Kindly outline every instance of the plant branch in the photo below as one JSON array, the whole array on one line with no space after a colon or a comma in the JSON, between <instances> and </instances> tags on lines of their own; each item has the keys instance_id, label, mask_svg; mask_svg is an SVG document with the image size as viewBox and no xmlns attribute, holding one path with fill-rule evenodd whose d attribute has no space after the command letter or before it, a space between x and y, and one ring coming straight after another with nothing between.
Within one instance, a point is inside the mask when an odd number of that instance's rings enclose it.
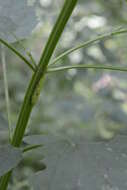
<instances>
[{"instance_id":1,"label":"plant branch","mask_svg":"<svg viewBox=\"0 0 127 190\"><path fill-rule=\"evenodd\" d=\"M8 48L14 53L22 60L27 64L27 67L28 65L30 69L31 68L34 72L35 70L35 69L31 63L18 51L11 45L6 41L0 38L0 43L1 43L7 47Z\"/></svg>"},{"instance_id":2,"label":"plant branch","mask_svg":"<svg viewBox=\"0 0 127 190\"><path fill-rule=\"evenodd\" d=\"M26 53L30 59L35 69L37 68L36 62L34 58L31 53L32 52L27 51Z\"/></svg>"},{"instance_id":3,"label":"plant branch","mask_svg":"<svg viewBox=\"0 0 127 190\"><path fill-rule=\"evenodd\" d=\"M90 64L92 65L88 64L90 65L84 64L80 65L72 65L68 66L54 67L50 67L47 69L47 73L51 73L55 72L68 70L73 69L94 69L105 70L109 70L120 71L127 72L127 68L122 67L118 66L114 66L108 65L109 66L105 65L96 65Z\"/></svg>"},{"instance_id":4,"label":"plant branch","mask_svg":"<svg viewBox=\"0 0 127 190\"><path fill-rule=\"evenodd\" d=\"M119 30L115 30L111 32L110 32L107 34L105 34L98 36L95 38L91 40L90 40L78 45L77 46L66 51L53 60L53 62L49 65L52 65L58 63L58 61L59 61L68 55L79 49L84 48L86 48L90 46L90 45L94 45L96 43L101 42L99 41L104 40L112 37L115 36L122 34L127 33L127 29L117 29Z\"/></svg>"}]
</instances>

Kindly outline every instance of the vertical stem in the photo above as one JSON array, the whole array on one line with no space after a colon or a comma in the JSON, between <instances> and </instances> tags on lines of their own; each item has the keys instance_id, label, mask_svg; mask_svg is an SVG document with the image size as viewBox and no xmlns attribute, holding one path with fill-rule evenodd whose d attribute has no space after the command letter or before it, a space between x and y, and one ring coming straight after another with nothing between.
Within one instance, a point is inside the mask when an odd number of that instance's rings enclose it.
<instances>
[{"instance_id":1,"label":"vertical stem","mask_svg":"<svg viewBox=\"0 0 127 190\"><path fill-rule=\"evenodd\" d=\"M35 72L33 75L26 93L24 100L19 117L14 134L12 141L12 145L19 147L22 141L22 139L24 135L25 129L27 125L29 117L33 107L31 100L33 96L36 92L36 89L40 81L45 75L47 67L52 55L59 40L67 22L70 17L73 10L77 2L77 0L65 0L63 7L57 20L49 37L48 41L40 59L39 63Z\"/></svg>"},{"instance_id":2,"label":"vertical stem","mask_svg":"<svg viewBox=\"0 0 127 190\"><path fill-rule=\"evenodd\" d=\"M12 172L13 171L9 171L9 172L0 178L0 190L6 190L8 186L8 183L10 179Z\"/></svg>"},{"instance_id":3,"label":"vertical stem","mask_svg":"<svg viewBox=\"0 0 127 190\"><path fill-rule=\"evenodd\" d=\"M5 92L5 96L6 106L8 121L9 129L9 137L11 141L12 134L13 130L12 132L11 122L11 118L10 105L9 95L8 84L7 75L6 60L5 50L2 44L1 47L1 58L3 70L4 85Z\"/></svg>"},{"instance_id":4,"label":"vertical stem","mask_svg":"<svg viewBox=\"0 0 127 190\"><path fill-rule=\"evenodd\" d=\"M23 138L28 121L32 110L34 105L32 103L32 99L36 92L37 87L40 81L45 75L48 64L52 55L59 40L67 22L70 17L73 10L78 0L65 0L64 3L63 7L56 22L50 35L48 41L44 50L41 56L39 63L35 72L33 75L27 90L22 106L14 133L12 140L12 145L18 147L20 146ZM8 182L10 177L10 173L8 173L3 176L0 182L0 190L6 190L7 188Z\"/></svg>"}]
</instances>

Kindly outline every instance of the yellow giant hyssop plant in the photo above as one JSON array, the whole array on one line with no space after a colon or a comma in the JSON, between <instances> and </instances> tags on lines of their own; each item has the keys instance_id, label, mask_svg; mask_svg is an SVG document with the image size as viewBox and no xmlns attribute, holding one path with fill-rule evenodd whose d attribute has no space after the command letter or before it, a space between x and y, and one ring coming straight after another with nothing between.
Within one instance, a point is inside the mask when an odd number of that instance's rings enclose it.
<instances>
[{"instance_id":1,"label":"yellow giant hyssop plant","mask_svg":"<svg viewBox=\"0 0 127 190\"><path fill-rule=\"evenodd\" d=\"M35 145L32 145L23 149L21 145L30 115L32 110L36 104L41 91L43 88L43 82L47 74L51 73L75 68L76 69L103 69L112 70L123 71L127 72L127 68L119 67L108 65L86 65L77 65L57 66L57 62L78 49L87 47L91 45L99 42L102 40L116 36L122 34L127 33L127 29L117 29L105 34L97 36L97 37L79 45L65 52L56 58L49 64L49 62L53 54L57 44L72 13L78 1L79 0L65 0L62 8L56 22L54 26L39 60L38 64L36 64L32 61L32 56L30 55L31 59L30 61L25 57L16 49L3 38L0 38L0 42L7 47L21 59L31 69L33 73L26 92L19 115L15 130L12 135L11 128L9 132L10 145L0 148L0 177L0 190L6 190L13 170L22 159L22 155L27 151L37 148L41 146L40 144L44 144L43 139L38 138ZM62 190L83 189L90 190L99 188L97 184L102 185L101 179L91 175L93 172L88 174L82 173L80 179L80 173L76 173L79 169L82 170L88 170L87 166L92 167L92 162L90 165L90 161L87 157L87 153L90 153L91 157L95 156L95 165L93 162L95 173L98 171L100 166L100 172L103 176L105 180L108 180L108 174L105 174L101 169L101 162L102 158L107 165L105 168L109 166L113 167L114 171L118 171L117 165L121 163L122 172L127 166L118 161L125 158L120 157L113 162L112 166L110 162L110 157L115 158L117 152L116 143L118 141L113 141L106 144L104 142L100 144L91 144L87 145L81 138L80 142L76 139L59 138L55 137L59 143L59 147L58 151L62 152L58 156L56 151L52 147L55 140L50 135L46 137L52 142L50 147L48 148L54 150L54 156L61 157L61 161L60 165L64 165L64 169L62 169L63 178L59 178L59 174L57 179L51 179L50 174L55 175L55 169L50 172L50 168L45 172L38 176L37 176L39 180L44 182L36 187L36 189L53 190L57 189ZM74 167L75 171L70 174L73 176L73 181L71 181L72 178L66 176L65 171L72 172L70 167ZM62 153L64 153L64 158L65 156L69 163L65 163L62 159ZM52 187L49 183L49 179L54 180L55 186ZM31 138L27 138L23 140L31 144L32 142ZM67 182L63 185L62 180ZM101 148L102 153L98 152ZM51 160L58 159L53 157ZM123 178L123 185L125 181ZM101 189L108 189L104 187ZM51 167L54 166L50 163ZM7 157L8 159L6 163ZM8 160L12 160L9 162ZM124 138L123 141L124 144ZM117 185L117 179L116 182Z\"/></svg>"}]
</instances>

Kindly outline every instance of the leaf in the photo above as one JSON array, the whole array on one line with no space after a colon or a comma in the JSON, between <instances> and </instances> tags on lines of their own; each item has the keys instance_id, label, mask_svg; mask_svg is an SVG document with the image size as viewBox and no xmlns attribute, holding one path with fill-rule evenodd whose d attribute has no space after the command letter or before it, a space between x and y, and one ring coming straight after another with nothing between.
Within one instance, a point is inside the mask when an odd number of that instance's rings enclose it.
<instances>
[{"instance_id":1,"label":"leaf","mask_svg":"<svg viewBox=\"0 0 127 190\"><path fill-rule=\"evenodd\" d=\"M124 136L120 136L116 138L109 142L88 142L83 139L79 138L72 138L68 140L63 138L62 137L60 141L57 137L52 138L52 142L50 136L45 137L37 136L26 137L25 140L28 143L34 143L45 144L45 148L42 148L42 152L45 156L44 160L48 168L45 171L39 172L34 175L30 178L30 182L33 186L35 190L41 190L42 188L46 190L107 190L117 190L115 189L126 190L127 188L127 184L126 180L127 176L127 150L126 146L127 142L127 138Z\"/></svg>"},{"instance_id":2,"label":"leaf","mask_svg":"<svg viewBox=\"0 0 127 190\"><path fill-rule=\"evenodd\" d=\"M7 172L11 170L11 169L16 167L18 163L22 160L22 151L20 149L12 147L11 145L7 145L3 146L0 146L0 176L4 175Z\"/></svg>"},{"instance_id":3,"label":"leaf","mask_svg":"<svg viewBox=\"0 0 127 190\"><path fill-rule=\"evenodd\" d=\"M13 36L14 33L16 35L18 39L22 39L25 38L30 35L31 32L34 28L37 22L35 14L34 7L28 5L26 0L16 1L18 0L0 0L0 37L8 41L9 42L13 42L17 41Z\"/></svg>"}]
</instances>

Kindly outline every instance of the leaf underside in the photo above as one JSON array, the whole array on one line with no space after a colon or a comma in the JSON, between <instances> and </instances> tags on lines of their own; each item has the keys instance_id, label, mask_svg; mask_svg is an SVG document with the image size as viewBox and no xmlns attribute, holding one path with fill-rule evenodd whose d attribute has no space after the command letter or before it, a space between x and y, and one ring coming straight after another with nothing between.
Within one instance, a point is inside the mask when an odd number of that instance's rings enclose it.
<instances>
[{"instance_id":1,"label":"leaf underside","mask_svg":"<svg viewBox=\"0 0 127 190\"><path fill-rule=\"evenodd\" d=\"M40 136L34 136L25 138L25 142L36 144L38 143L46 145L41 149L42 153L45 157L43 161L47 165L47 169L43 171L37 173L30 178L30 182L34 188L34 190L41 190L42 188L46 190L107 190L127 190L127 150L126 146L127 142L127 138L124 136L119 136L112 140L108 142L93 142L87 141L82 138L76 137L69 140L66 138L59 138L51 136L50 135L46 137Z\"/></svg>"},{"instance_id":2,"label":"leaf underside","mask_svg":"<svg viewBox=\"0 0 127 190\"><path fill-rule=\"evenodd\" d=\"M16 167L19 162L21 161L22 157L22 151L20 149L12 147L11 145L6 145L4 146L0 146L0 176L4 175L6 173L11 170L11 169Z\"/></svg>"}]
</instances>

